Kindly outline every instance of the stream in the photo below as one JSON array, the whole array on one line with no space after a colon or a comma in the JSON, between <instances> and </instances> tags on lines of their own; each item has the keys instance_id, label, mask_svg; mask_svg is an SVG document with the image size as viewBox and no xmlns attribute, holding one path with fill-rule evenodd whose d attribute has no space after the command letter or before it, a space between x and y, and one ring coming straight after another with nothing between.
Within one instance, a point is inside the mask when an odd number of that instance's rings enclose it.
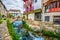
<instances>
[{"instance_id":1,"label":"stream","mask_svg":"<svg viewBox=\"0 0 60 40\"><path fill-rule=\"evenodd\" d=\"M27 29L22 26L22 21L18 20L15 20L13 23L13 25L15 32L17 35L21 33L22 37L21 35L20 40L44 40L44 38L40 36L36 35L32 32L27 30Z\"/></svg>"}]
</instances>

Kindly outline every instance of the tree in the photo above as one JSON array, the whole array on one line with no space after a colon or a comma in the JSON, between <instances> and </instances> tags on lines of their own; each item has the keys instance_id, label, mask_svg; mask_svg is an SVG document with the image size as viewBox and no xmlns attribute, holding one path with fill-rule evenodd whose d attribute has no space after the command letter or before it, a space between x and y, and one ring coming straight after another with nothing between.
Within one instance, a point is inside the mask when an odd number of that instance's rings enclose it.
<instances>
[{"instance_id":1,"label":"tree","mask_svg":"<svg viewBox=\"0 0 60 40\"><path fill-rule=\"evenodd\" d=\"M9 14L9 16L10 18L15 17L11 14Z\"/></svg>"}]
</instances>

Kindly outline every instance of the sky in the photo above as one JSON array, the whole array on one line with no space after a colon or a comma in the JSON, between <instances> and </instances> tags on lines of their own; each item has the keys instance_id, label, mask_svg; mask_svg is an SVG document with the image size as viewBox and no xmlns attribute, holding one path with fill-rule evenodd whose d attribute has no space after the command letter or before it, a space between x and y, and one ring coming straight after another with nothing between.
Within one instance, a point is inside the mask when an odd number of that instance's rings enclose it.
<instances>
[{"instance_id":1,"label":"sky","mask_svg":"<svg viewBox=\"0 0 60 40\"><path fill-rule=\"evenodd\" d=\"M37 3L34 3L34 9L38 9L41 8L42 4L41 6L42 1L41 0L37 0Z\"/></svg>"},{"instance_id":2,"label":"sky","mask_svg":"<svg viewBox=\"0 0 60 40\"><path fill-rule=\"evenodd\" d=\"M17 9L21 10L22 13L24 11L23 4L24 4L23 0L2 0L3 4L6 6L7 10L12 9ZM35 5L36 7L35 6L36 9L39 8L38 4L42 5L41 4L41 1L39 2Z\"/></svg>"},{"instance_id":3,"label":"sky","mask_svg":"<svg viewBox=\"0 0 60 40\"><path fill-rule=\"evenodd\" d=\"M23 5L23 1L21 0L2 0L3 4L6 6L7 10L12 9L17 9L22 11L23 13L24 10Z\"/></svg>"}]
</instances>

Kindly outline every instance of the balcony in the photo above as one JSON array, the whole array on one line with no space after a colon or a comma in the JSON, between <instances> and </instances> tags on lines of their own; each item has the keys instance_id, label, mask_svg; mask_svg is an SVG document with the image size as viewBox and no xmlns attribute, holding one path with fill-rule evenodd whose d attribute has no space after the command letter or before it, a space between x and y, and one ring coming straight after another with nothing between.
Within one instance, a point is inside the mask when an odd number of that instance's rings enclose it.
<instances>
[{"instance_id":1,"label":"balcony","mask_svg":"<svg viewBox=\"0 0 60 40\"><path fill-rule=\"evenodd\" d=\"M52 8L48 10L50 11L48 12L60 12L60 8Z\"/></svg>"}]
</instances>

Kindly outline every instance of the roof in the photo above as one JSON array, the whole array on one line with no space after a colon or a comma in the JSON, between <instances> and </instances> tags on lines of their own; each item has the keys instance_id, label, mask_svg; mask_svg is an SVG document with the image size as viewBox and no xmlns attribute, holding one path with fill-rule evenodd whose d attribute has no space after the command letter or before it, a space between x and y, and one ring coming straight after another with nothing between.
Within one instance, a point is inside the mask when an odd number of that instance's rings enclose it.
<instances>
[{"instance_id":1,"label":"roof","mask_svg":"<svg viewBox=\"0 0 60 40\"><path fill-rule=\"evenodd\" d=\"M0 1L1 3L5 9L6 10L7 10L5 6L1 0Z\"/></svg>"},{"instance_id":2,"label":"roof","mask_svg":"<svg viewBox=\"0 0 60 40\"><path fill-rule=\"evenodd\" d=\"M13 9L8 10L11 11L15 11L16 12L21 10Z\"/></svg>"},{"instance_id":3,"label":"roof","mask_svg":"<svg viewBox=\"0 0 60 40\"><path fill-rule=\"evenodd\" d=\"M48 0L48 1L44 3L44 5L48 5L52 2L57 1L57 0ZM60 0L58 0L59 1L60 1Z\"/></svg>"},{"instance_id":4,"label":"roof","mask_svg":"<svg viewBox=\"0 0 60 40\"><path fill-rule=\"evenodd\" d=\"M7 11L10 13L18 13L19 12L20 14L20 10L15 9L11 9Z\"/></svg>"}]
</instances>

